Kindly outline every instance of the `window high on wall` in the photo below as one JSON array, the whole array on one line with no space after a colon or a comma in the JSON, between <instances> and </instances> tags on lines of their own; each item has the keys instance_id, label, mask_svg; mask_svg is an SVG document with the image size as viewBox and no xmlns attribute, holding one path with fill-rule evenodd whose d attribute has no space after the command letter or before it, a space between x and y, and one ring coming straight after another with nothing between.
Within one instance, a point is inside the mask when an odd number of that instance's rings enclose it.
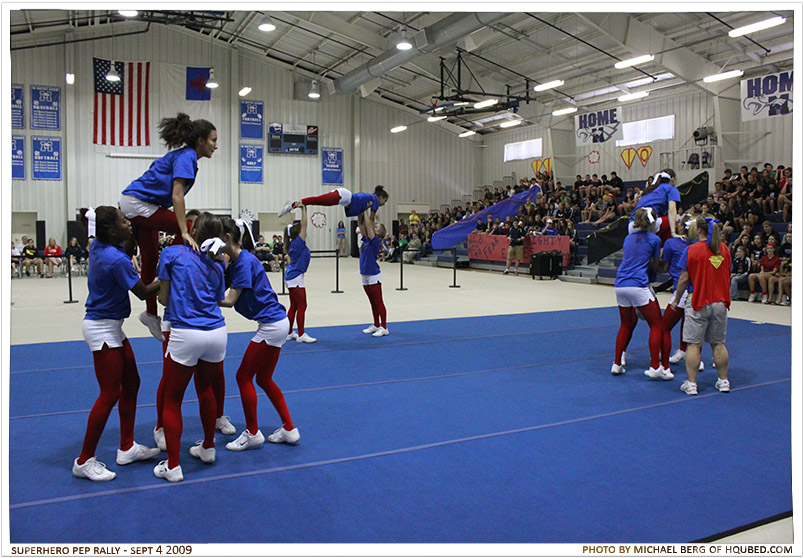
<instances>
[{"instance_id":1,"label":"window high on wall","mask_svg":"<svg viewBox=\"0 0 804 558\"><path fill-rule=\"evenodd\" d=\"M505 145L504 154L504 162L537 158L542 156L542 138L537 138L537 139L507 144Z\"/></svg>"},{"instance_id":2,"label":"window high on wall","mask_svg":"<svg viewBox=\"0 0 804 558\"><path fill-rule=\"evenodd\" d=\"M615 141L617 146L626 146L651 142L661 140L674 139L674 115L626 123L623 123L623 139Z\"/></svg>"}]
</instances>

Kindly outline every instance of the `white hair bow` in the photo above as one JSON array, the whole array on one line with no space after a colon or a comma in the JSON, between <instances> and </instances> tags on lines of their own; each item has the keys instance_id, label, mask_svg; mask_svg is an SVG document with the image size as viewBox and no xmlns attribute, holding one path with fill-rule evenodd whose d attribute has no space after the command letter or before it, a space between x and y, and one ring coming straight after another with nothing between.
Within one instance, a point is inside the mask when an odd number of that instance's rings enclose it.
<instances>
[{"instance_id":1,"label":"white hair bow","mask_svg":"<svg viewBox=\"0 0 804 558\"><path fill-rule=\"evenodd\" d=\"M657 184L660 178L665 178L669 180L671 180L672 177L667 173L662 171L663 172L656 173L653 178L652 184Z\"/></svg>"},{"instance_id":2,"label":"white hair bow","mask_svg":"<svg viewBox=\"0 0 804 558\"><path fill-rule=\"evenodd\" d=\"M244 233L244 229L248 230L249 235L251 239L252 246L256 246L255 240L253 236L252 227L253 215L246 210L242 210L240 214L240 218L236 219L235 223L239 230L241 234L241 240Z\"/></svg>"},{"instance_id":3,"label":"white hair bow","mask_svg":"<svg viewBox=\"0 0 804 558\"><path fill-rule=\"evenodd\" d=\"M201 244L200 250L203 252L210 252L216 256L220 250L226 246L226 243L218 237L214 237L206 240Z\"/></svg>"},{"instance_id":4,"label":"white hair bow","mask_svg":"<svg viewBox=\"0 0 804 558\"><path fill-rule=\"evenodd\" d=\"M649 221L652 225L655 221L654 211L652 208L648 207L647 209L646 207L646 213Z\"/></svg>"},{"instance_id":5,"label":"white hair bow","mask_svg":"<svg viewBox=\"0 0 804 558\"><path fill-rule=\"evenodd\" d=\"M85 216L88 221L87 229L88 227L88 237L92 237L96 236L96 214L93 207L91 207L86 210Z\"/></svg>"}]
</instances>

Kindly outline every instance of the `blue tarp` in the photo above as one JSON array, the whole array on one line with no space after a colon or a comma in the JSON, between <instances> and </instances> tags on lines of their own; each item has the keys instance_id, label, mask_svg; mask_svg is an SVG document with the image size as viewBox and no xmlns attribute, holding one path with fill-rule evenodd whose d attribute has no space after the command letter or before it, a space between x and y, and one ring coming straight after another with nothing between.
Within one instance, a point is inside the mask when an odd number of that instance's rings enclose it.
<instances>
[{"instance_id":1,"label":"blue tarp","mask_svg":"<svg viewBox=\"0 0 804 558\"><path fill-rule=\"evenodd\" d=\"M466 240L469 234L476 230L478 219L485 223L498 217L503 221L508 217L512 217L518 214L521 206L528 202L528 198L534 197L542 190L537 184L529 189L514 195L457 222L435 232L432 239L433 250L441 250L446 249Z\"/></svg>"}]
</instances>

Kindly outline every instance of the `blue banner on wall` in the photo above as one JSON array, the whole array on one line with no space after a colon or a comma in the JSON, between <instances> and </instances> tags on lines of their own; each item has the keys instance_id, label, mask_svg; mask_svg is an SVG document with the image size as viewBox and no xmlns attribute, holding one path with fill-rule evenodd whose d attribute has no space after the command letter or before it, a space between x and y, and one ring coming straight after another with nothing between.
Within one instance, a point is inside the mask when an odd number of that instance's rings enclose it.
<instances>
[{"instance_id":1,"label":"blue banner on wall","mask_svg":"<svg viewBox=\"0 0 804 558\"><path fill-rule=\"evenodd\" d=\"M262 145L240 144L240 182L245 183L263 183L263 157L264 149Z\"/></svg>"},{"instance_id":2,"label":"blue banner on wall","mask_svg":"<svg viewBox=\"0 0 804 558\"><path fill-rule=\"evenodd\" d=\"M61 138L57 136L32 136L32 180L62 180L61 149Z\"/></svg>"},{"instance_id":3,"label":"blue banner on wall","mask_svg":"<svg viewBox=\"0 0 804 558\"><path fill-rule=\"evenodd\" d=\"M343 149L336 147L322 147L322 185L332 185L343 186Z\"/></svg>"},{"instance_id":4,"label":"blue banner on wall","mask_svg":"<svg viewBox=\"0 0 804 558\"><path fill-rule=\"evenodd\" d=\"M240 137L246 139L264 139L263 101L257 101L241 100L240 105Z\"/></svg>"},{"instance_id":5,"label":"blue banner on wall","mask_svg":"<svg viewBox=\"0 0 804 558\"><path fill-rule=\"evenodd\" d=\"M12 136L11 148L12 152L11 158L12 164L12 179L25 179L25 136Z\"/></svg>"},{"instance_id":6,"label":"blue banner on wall","mask_svg":"<svg viewBox=\"0 0 804 558\"><path fill-rule=\"evenodd\" d=\"M61 107L60 98L61 87L31 85L31 129L60 130L60 111Z\"/></svg>"},{"instance_id":7,"label":"blue banner on wall","mask_svg":"<svg viewBox=\"0 0 804 558\"><path fill-rule=\"evenodd\" d=\"M12 103L11 113L12 129L25 129L24 106L24 85L12 85L12 98L11 105Z\"/></svg>"}]
</instances>

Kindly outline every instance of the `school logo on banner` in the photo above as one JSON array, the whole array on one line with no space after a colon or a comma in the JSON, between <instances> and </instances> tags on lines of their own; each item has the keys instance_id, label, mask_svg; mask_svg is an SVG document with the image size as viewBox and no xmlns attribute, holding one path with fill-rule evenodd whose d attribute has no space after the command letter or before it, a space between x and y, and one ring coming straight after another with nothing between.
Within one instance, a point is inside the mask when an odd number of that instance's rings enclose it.
<instances>
[{"instance_id":1,"label":"school logo on banner","mask_svg":"<svg viewBox=\"0 0 804 558\"><path fill-rule=\"evenodd\" d=\"M599 143L603 143L615 139L623 139L623 132L621 118L621 107L615 107L609 109L579 114L574 117L575 121L575 128L576 146L586 146Z\"/></svg>"},{"instance_id":2,"label":"school logo on banner","mask_svg":"<svg viewBox=\"0 0 804 558\"><path fill-rule=\"evenodd\" d=\"M211 100L211 89L207 88L206 85L210 76L210 68L198 67L186 67L186 92L185 96L186 100L207 101Z\"/></svg>"},{"instance_id":3,"label":"school logo on banner","mask_svg":"<svg viewBox=\"0 0 804 558\"><path fill-rule=\"evenodd\" d=\"M630 169L634 161L637 156L637 150L634 148L625 148L621 153L621 157L628 169Z\"/></svg>"},{"instance_id":4,"label":"school logo on banner","mask_svg":"<svg viewBox=\"0 0 804 558\"><path fill-rule=\"evenodd\" d=\"M755 120L793 113L793 70L741 81L741 105L742 121L748 121Z\"/></svg>"},{"instance_id":5,"label":"school logo on banner","mask_svg":"<svg viewBox=\"0 0 804 558\"><path fill-rule=\"evenodd\" d=\"M643 146L636 150L637 155L643 167L645 167L652 153L652 147L648 146Z\"/></svg>"}]
</instances>

